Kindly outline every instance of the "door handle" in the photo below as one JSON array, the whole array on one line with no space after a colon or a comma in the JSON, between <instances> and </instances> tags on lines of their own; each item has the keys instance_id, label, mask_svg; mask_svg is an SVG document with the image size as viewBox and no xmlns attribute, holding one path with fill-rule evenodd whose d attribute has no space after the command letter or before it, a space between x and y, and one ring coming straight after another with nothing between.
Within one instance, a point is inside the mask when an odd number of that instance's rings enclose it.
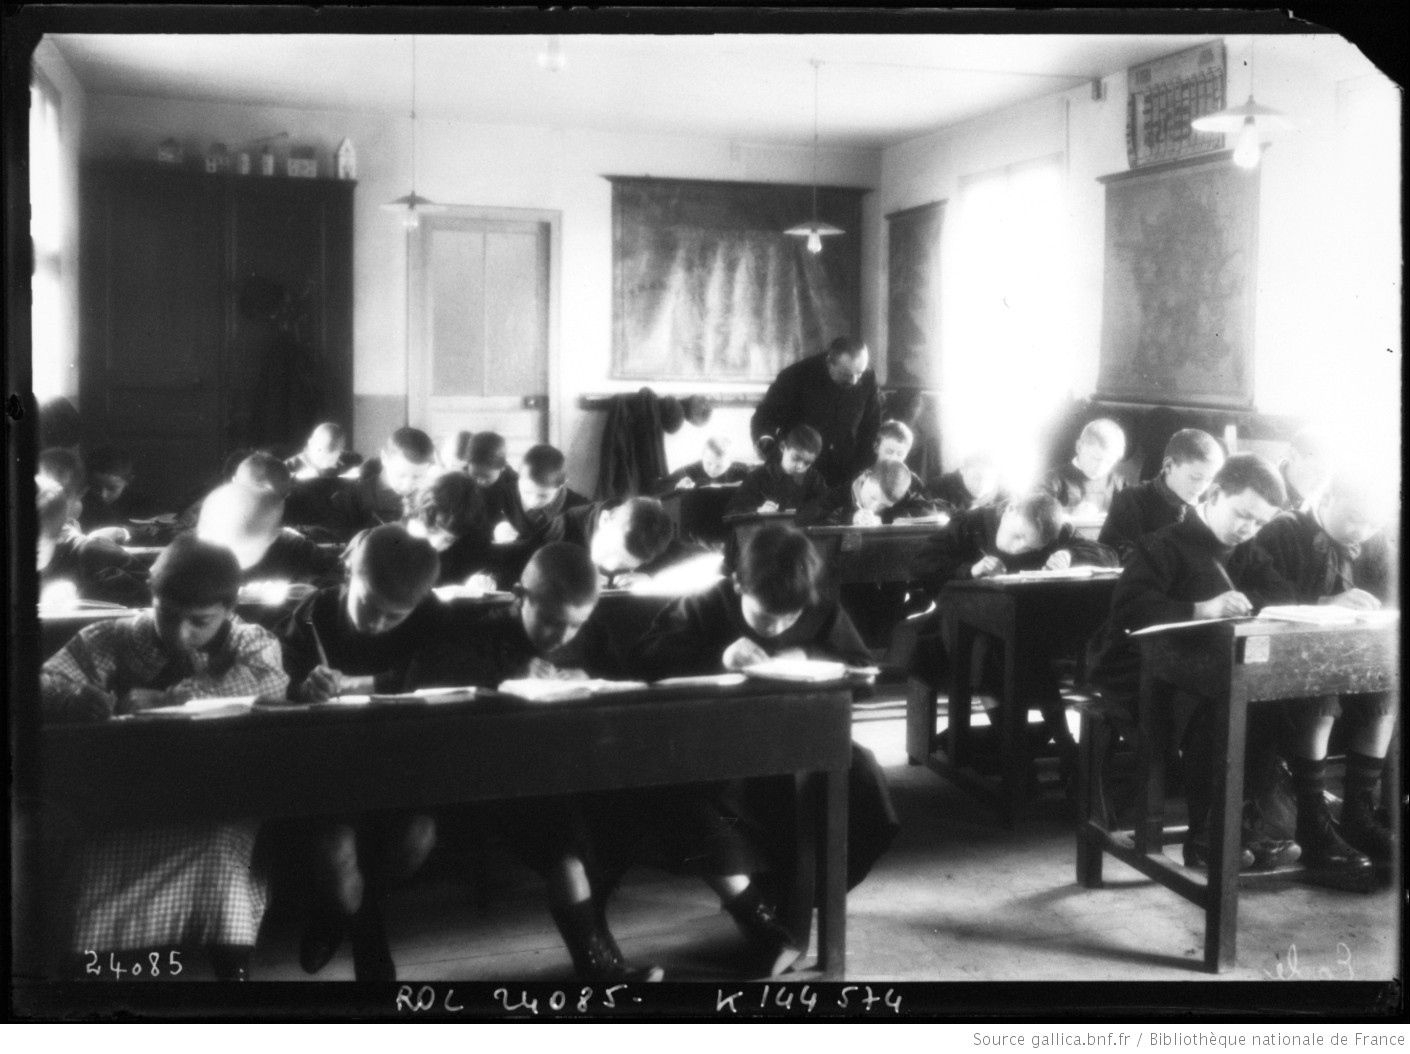
<instances>
[{"instance_id":1,"label":"door handle","mask_svg":"<svg viewBox=\"0 0 1410 1054\"><path fill-rule=\"evenodd\" d=\"M549 398L545 395L531 395L523 397L522 404L522 408L529 410L543 410L547 408Z\"/></svg>"}]
</instances>

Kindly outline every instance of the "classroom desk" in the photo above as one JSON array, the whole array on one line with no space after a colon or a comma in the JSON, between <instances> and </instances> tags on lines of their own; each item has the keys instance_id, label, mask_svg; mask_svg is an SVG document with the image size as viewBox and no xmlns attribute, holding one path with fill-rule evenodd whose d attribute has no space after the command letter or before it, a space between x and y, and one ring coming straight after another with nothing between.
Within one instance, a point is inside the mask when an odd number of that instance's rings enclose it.
<instances>
[{"instance_id":1,"label":"classroom desk","mask_svg":"<svg viewBox=\"0 0 1410 1054\"><path fill-rule=\"evenodd\" d=\"M327 815L487 800L795 774L800 780L798 858L819 863L797 868L794 904L812 906L817 874L824 883L818 925L819 969L840 978L845 958L847 783L851 749L851 691L842 684L807 686L751 681L735 689L655 688L571 702L532 705L497 695L468 703L354 708L262 708L247 715L202 721L131 718L99 724L48 727L39 733L39 797L44 814L114 825Z\"/></svg>"},{"instance_id":2,"label":"classroom desk","mask_svg":"<svg viewBox=\"0 0 1410 1054\"><path fill-rule=\"evenodd\" d=\"M1119 570L1079 579L1044 579L1037 576L986 578L952 581L942 589L937 612L954 625L953 682L948 704L949 751L939 749L936 729L937 693L910 693L907 705L907 754L913 763L923 763L1000 809L1005 824L1011 824L1022 807L1026 779L1032 762L1024 749L1028 710L1027 701L1019 699L1019 672L1024 666L1024 646L1039 633L1056 648L1081 645L1106 619ZM974 770L970 731L971 707L977 672L970 669L976 638L982 632L1002 645L1004 677L998 712L1000 756L998 789Z\"/></svg>"},{"instance_id":3,"label":"classroom desk","mask_svg":"<svg viewBox=\"0 0 1410 1054\"><path fill-rule=\"evenodd\" d=\"M799 528L813 543L823 561L828 586L832 588L846 584L908 582L912 580L910 569L915 558L945 524L937 522L916 524L887 524L865 527L850 525L813 525ZM764 514L752 513L728 517L726 521L733 531L736 544L742 549L762 525L771 522L793 523L793 512Z\"/></svg>"},{"instance_id":4,"label":"classroom desk","mask_svg":"<svg viewBox=\"0 0 1410 1054\"><path fill-rule=\"evenodd\" d=\"M1101 885L1102 854L1106 852L1205 909L1204 966L1216 973L1235 966L1239 885L1286 878L1306 870L1300 867L1256 874L1239 872L1246 721L1250 705L1302 697L1394 690L1398 682L1398 624L1325 627L1255 620L1172 631L1141 638L1142 659L1140 721L1146 740L1146 775L1141 804L1141 819L1133 831L1111 831L1089 817L1081 817L1078 835L1078 878L1088 889ZM1211 859L1204 883L1164 854L1163 845L1181 841L1185 829L1167 829L1164 822L1166 747L1170 693L1179 688L1210 700L1216 715L1213 741L1214 803L1210 823Z\"/></svg>"},{"instance_id":5,"label":"classroom desk","mask_svg":"<svg viewBox=\"0 0 1410 1054\"><path fill-rule=\"evenodd\" d=\"M728 540L729 530L724 521L725 508L738 489L738 483L698 487L671 491L661 497L662 504L675 525L679 536L686 541L694 541L710 546L722 545Z\"/></svg>"}]
</instances>

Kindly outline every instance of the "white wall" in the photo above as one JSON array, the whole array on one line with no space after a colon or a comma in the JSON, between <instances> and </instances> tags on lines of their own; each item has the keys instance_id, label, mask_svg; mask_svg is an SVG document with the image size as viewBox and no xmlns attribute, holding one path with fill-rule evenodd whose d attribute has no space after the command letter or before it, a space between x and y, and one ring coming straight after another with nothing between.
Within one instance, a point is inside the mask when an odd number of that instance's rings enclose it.
<instances>
[{"instance_id":1,"label":"white wall","mask_svg":"<svg viewBox=\"0 0 1410 1054\"><path fill-rule=\"evenodd\" d=\"M560 390L550 394L572 481L590 490L594 485L602 415L579 410L578 395L638 389L643 383L611 381L612 301L611 188L604 175L625 175L796 183L812 178L810 149L695 138L612 134L575 130L483 125L423 118L417 125L416 191L440 204L561 210L562 218ZM406 118L93 95L89 154L151 155L159 141L173 135L199 151L217 139L233 148L258 137L288 130L290 143L316 146L322 166L345 135L357 150L354 390L360 406L406 398L406 236L396 217L377 206L406 192L411 182L410 131ZM881 293L877 229L880 218L875 194L864 199L863 274L871 277L862 290L862 337L873 340ZM823 184L876 187L882 175L878 151L822 151L818 178ZM709 431L723 430L747 449L747 413L722 409ZM697 457L702 433L687 426L667 447L675 463ZM354 440L367 448L383 437L365 434L354 421ZM683 390L662 384L661 392Z\"/></svg>"},{"instance_id":2,"label":"white wall","mask_svg":"<svg viewBox=\"0 0 1410 1054\"><path fill-rule=\"evenodd\" d=\"M78 215L78 160L86 122L87 99L85 93L62 56L49 40L41 40L34 53L33 61L59 95L61 139L58 194L61 212L60 274L57 363L34 363L35 392L41 400L60 395L75 399L78 392L79 320L78 255L79 222Z\"/></svg>"},{"instance_id":3,"label":"white wall","mask_svg":"<svg viewBox=\"0 0 1410 1054\"><path fill-rule=\"evenodd\" d=\"M1257 101L1289 113L1299 123L1297 131L1268 133L1260 175L1259 245L1254 353L1256 406L1263 412L1354 422L1357 428L1398 428L1400 359L1399 93L1352 47L1334 36L1271 38L1228 38L1228 100L1238 104L1249 96L1249 59L1252 54ZM1095 392L1101 335L1105 196L1097 177L1128 170L1125 148L1126 75L1122 70L1105 78L1106 98L1094 102L1088 84L884 150L878 205L883 214L937 200L957 198L961 178L1061 152L1066 155L1072 303L1064 325L1070 332L1053 335L1072 351L1071 394L1082 396ZM948 459L966 440L944 428L944 401L967 398L973 393L942 392L942 438ZM945 377L944 357L965 354L965 348L943 347L939 375ZM942 254L942 268L964 265ZM1054 390L1054 408L1070 393ZM1398 452L1398 439L1380 441Z\"/></svg>"}]
</instances>

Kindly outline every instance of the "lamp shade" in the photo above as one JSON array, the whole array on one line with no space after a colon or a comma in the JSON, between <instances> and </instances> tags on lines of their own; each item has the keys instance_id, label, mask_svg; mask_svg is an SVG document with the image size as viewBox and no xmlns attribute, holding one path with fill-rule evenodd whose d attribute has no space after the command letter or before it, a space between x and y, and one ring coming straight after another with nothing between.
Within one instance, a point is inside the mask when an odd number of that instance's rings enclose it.
<instances>
[{"instance_id":1,"label":"lamp shade","mask_svg":"<svg viewBox=\"0 0 1410 1054\"><path fill-rule=\"evenodd\" d=\"M1195 131L1231 133L1240 131L1248 118L1272 128L1291 129L1295 127L1294 122L1280 111L1258 104L1251 95L1244 104L1201 116L1191 121L1191 126Z\"/></svg>"}]
</instances>

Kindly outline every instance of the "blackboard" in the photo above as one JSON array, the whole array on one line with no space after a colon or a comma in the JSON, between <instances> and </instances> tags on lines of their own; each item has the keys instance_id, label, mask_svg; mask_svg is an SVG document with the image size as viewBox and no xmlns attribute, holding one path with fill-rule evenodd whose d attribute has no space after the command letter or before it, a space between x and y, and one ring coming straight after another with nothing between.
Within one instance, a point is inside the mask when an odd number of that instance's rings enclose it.
<instances>
[{"instance_id":1,"label":"blackboard","mask_svg":"<svg viewBox=\"0 0 1410 1054\"><path fill-rule=\"evenodd\" d=\"M613 378L657 380L772 381L782 366L819 351L838 336L860 336L861 202L865 189L818 187L818 219L841 228L846 233L825 238L821 254L808 253L803 239L783 234L786 229L812 218L812 188L808 186L642 178L613 176L614 305Z\"/></svg>"},{"instance_id":2,"label":"blackboard","mask_svg":"<svg viewBox=\"0 0 1410 1054\"><path fill-rule=\"evenodd\" d=\"M936 202L888 215L888 285L887 382L889 386L933 388L938 384L936 360L938 354L940 238L945 202Z\"/></svg>"}]
</instances>

